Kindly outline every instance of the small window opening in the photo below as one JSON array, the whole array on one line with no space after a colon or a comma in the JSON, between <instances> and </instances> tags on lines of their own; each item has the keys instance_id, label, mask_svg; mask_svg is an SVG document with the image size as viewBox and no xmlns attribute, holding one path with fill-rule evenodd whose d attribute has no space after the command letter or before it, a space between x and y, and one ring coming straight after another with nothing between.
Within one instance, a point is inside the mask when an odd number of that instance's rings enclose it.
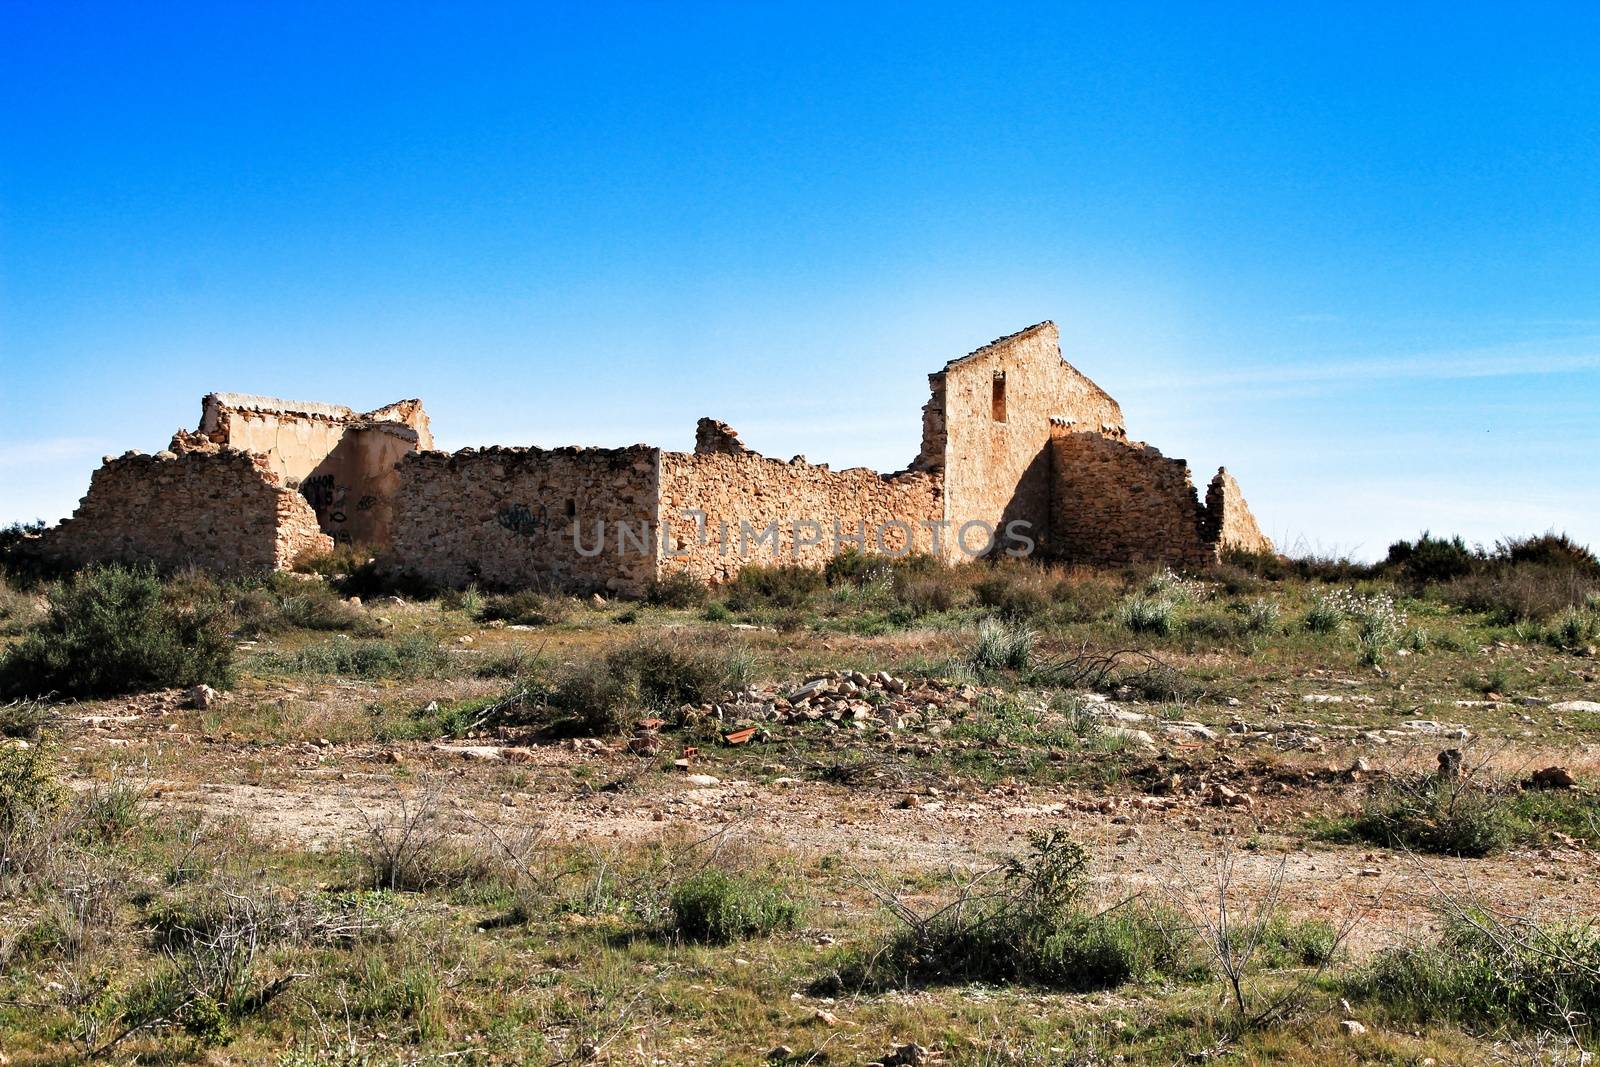
<instances>
[{"instance_id":1,"label":"small window opening","mask_svg":"<svg viewBox=\"0 0 1600 1067\"><path fill-rule=\"evenodd\" d=\"M1006 377L1004 372L995 372L993 376L992 399L992 415L994 422L1007 422L1006 393Z\"/></svg>"},{"instance_id":2,"label":"small window opening","mask_svg":"<svg viewBox=\"0 0 1600 1067\"><path fill-rule=\"evenodd\" d=\"M567 499L565 507L565 513L568 518L575 518L576 514L576 501L573 499Z\"/></svg>"}]
</instances>

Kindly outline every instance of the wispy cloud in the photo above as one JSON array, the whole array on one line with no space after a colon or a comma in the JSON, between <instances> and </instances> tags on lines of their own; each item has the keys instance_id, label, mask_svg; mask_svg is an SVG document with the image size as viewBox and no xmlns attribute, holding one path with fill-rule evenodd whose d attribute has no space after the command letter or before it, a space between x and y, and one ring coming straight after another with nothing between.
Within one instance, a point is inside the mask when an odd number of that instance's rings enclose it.
<instances>
[{"instance_id":1,"label":"wispy cloud","mask_svg":"<svg viewBox=\"0 0 1600 1067\"><path fill-rule=\"evenodd\" d=\"M1600 369L1600 335L1556 341L1533 341L1502 345L1395 355L1381 358L1335 359L1322 362L1290 362L1242 367L1195 375L1166 377L1148 384L1150 391L1182 390L1249 385L1340 385L1363 381L1411 379L1440 380L1548 375Z\"/></svg>"}]
</instances>

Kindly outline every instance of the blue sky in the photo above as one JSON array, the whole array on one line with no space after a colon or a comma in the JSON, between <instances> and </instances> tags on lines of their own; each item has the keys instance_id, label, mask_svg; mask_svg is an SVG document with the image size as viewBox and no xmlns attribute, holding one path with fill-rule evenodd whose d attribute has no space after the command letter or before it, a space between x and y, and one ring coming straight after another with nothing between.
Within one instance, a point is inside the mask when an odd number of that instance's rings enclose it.
<instances>
[{"instance_id":1,"label":"blue sky","mask_svg":"<svg viewBox=\"0 0 1600 1067\"><path fill-rule=\"evenodd\" d=\"M999 335L1049 317L1061 325L1065 356L1122 401L1132 435L1189 460L1202 481L1222 462L1238 476L1264 528L1284 546L1369 556L1425 527L1481 540L1553 527L1600 541L1600 4L1252 4L67 4L0 1L0 522L67 515L103 453L160 449L213 389L373 406L423 396L441 446L647 442L687 449L699 415L724 418L765 453L894 470L915 455L927 371Z\"/></svg>"}]
</instances>

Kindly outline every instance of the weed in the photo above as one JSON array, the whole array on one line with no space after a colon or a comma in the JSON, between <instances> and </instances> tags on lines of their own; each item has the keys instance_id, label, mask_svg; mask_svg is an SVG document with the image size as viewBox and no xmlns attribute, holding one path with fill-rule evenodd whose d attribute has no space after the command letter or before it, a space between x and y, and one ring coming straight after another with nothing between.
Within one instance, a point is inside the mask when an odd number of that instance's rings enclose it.
<instances>
[{"instance_id":1,"label":"weed","mask_svg":"<svg viewBox=\"0 0 1600 1067\"><path fill-rule=\"evenodd\" d=\"M875 889L903 927L864 958L851 961L834 982L871 987L908 983L1018 982L1076 992L1114 988L1130 981L1164 976L1189 978L1201 972L1194 945L1177 916L1133 897L1109 908L1097 909L1088 902L1088 853L1057 830L1030 834L1031 853L983 873L960 889L955 900L924 916L891 895Z\"/></svg>"},{"instance_id":2,"label":"weed","mask_svg":"<svg viewBox=\"0 0 1600 1067\"><path fill-rule=\"evenodd\" d=\"M1335 839L1345 835L1388 847L1397 847L1425 853L1480 857L1500 851L1512 840L1511 816L1502 798L1468 778L1436 777L1394 781L1370 794L1359 813L1344 826L1326 831L1324 835Z\"/></svg>"},{"instance_id":3,"label":"weed","mask_svg":"<svg viewBox=\"0 0 1600 1067\"><path fill-rule=\"evenodd\" d=\"M721 944L769 934L795 926L800 916L800 907L789 887L729 872L717 867L707 867L673 886L669 900L669 920L672 933L685 940Z\"/></svg>"},{"instance_id":4,"label":"weed","mask_svg":"<svg viewBox=\"0 0 1600 1067\"><path fill-rule=\"evenodd\" d=\"M1025 671L1032 661L1036 632L1024 625L1004 622L998 619L989 618L979 621L975 640L967 654L967 663L982 677L1004 670Z\"/></svg>"},{"instance_id":5,"label":"weed","mask_svg":"<svg viewBox=\"0 0 1600 1067\"><path fill-rule=\"evenodd\" d=\"M681 609L692 608L705 602L708 592L706 584L687 572L679 570L664 576L653 577L647 584L643 596L644 602L653 606Z\"/></svg>"},{"instance_id":6,"label":"weed","mask_svg":"<svg viewBox=\"0 0 1600 1067\"><path fill-rule=\"evenodd\" d=\"M1169 636L1175 628L1176 603L1172 600L1144 595L1139 595L1125 602L1118 616L1119 623L1133 633Z\"/></svg>"},{"instance_id":7,"label":"weed","mask_svg":"<svg viewBox=\"0 0 1600 1067\"><path fill-rule=\"evenodd\" d=\"M491 596L483 601L478 613L479 621L502 621L510 624L534 626L553 625L564 621L571 616L573 603L571 599L549 591L538 589L526 589L514 593Z\"/></svg>"},{"instance_id":8,"label":"weed","mask_svg":"<svg viewBox=\"0 0 1600 1067\"><path fill-rule=\"evenodd\" d=\"M359 640L341 639L309 645L290 655L275 657L278 668L288 673L361 678L374 680L387 678L402 679L436 676L449 666L449 654L428 635L417 633L391 640Z\"/></svg>"}]
</instances>

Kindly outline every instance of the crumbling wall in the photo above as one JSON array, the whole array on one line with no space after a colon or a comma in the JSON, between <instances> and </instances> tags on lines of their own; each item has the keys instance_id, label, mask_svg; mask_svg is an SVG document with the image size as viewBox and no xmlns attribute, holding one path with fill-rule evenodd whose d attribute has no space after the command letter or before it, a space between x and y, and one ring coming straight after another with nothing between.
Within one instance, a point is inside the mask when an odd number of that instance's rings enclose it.
<instances>
[{"instance_id":1,"label":"crumbling wall","mask_svg":"<svg viewBox=\"0 0 1600 1067\"><path fill-rule=\"evenodd\" d=\"M1201 566L1215 559L1215 549L1205 542L1202 525L1204 516L1185 461L1166 457L1153 447L1089 432L1076 432L1063 428L1052 440L1054 490L1051 505L1051 551L1070 561L1096 565L1161 562L1176 566Z\"/></svg>"},{"instance_id":2,"label":"crumbling wall","mask_svg":"<svg viewBox=\"0 0 1600 1067\"><path fill-rule=\"evenodd\" d=\"M948 365L930 378L931 397L923 417L923 445L915 467L944 472L945 517L954 527L978 519L1000 528L1017 519L1029 523L1036 538L1046 532L1050 521L1052 420L1077 430L1117 436L1124 434L1122 412L1113 398L1061 358L1058 330L1047 321L995 341Z\"/></svg>"},{"instance_id":3,"label":"crumbling wall","mask_svg":"<svg viewBox=\"0 0 1600 1067\"><path fill-rule=\"evenodd\" d=\"M660 567L663 572L682 570L709 582L731 579L745 563L800 563L819 567L843 548L900 555L908 550L933 551L936 526L924 525L943 518L941 479L936 473L918 471L886 476L862 467L838 471L797 458L788 463L747 452L661 453L660 514L667 530ZM701 519L684 514L690 510L702 513Z\"/></svg>"},{"instance_id":4,"label":"crumbling wall","mask_svg":"<svg viewBox=\"0 0 1600 1067\"><path fill-rule=\"evenodd\" d=\"M1246 503L1237 482L1225 468L1219 468L1207 489L1204 527L1206 540L1217 545L1221 551L1236 550L1255 553L1274 551L1272 543L1262 532Z\"/></svg>"},{"instance_id":5,"label":"crumbling wall","mask_svg":"<svg viewBox=\"0 0 1600 1067\"><path fill-rule=\"evenodd\" d=\"M392 537L393 494L398 483L394 467L405 453L432 447L431 426L419 400L403 400L364 414L343 406L231 393L212 393L203 398L200 428L195 432L179 431L170 445L175 452L202 451L231 447L261 454L287 487L300 489L312 506L323 529L338 542L387 545Z\"/></svg>"},{"instance_id":6,"label":"crumbling wall","mask_svg":"<svg viewBox=\"0 0 1600 1067\"><path fill-rule=\"evenodd\" d=\"M575 590L601 588L627 593L639 593L655 572L659 449L641 445L618 449L580 448L494 448L408 453L399 464L393 520L392 558L397 566L445 585L461 586L471 582L516 587L548 583Z\"/></svg>"},{"instance_id":7,"label":"crumbling wall","mask_svg":"<svg viewBox=\"0 0 1600 1067\"><path fill-rule=\"evenodd\" d=\"M147 562L163 567L190 565L226 572L285 569L304 553L331 550L333 540L319 529L314 512L302 496L286 486L263 457L229 449L179 455L169 451L150 456L131 451L119 458L108 457L91 479L90 489L72 516L45 535L46 551L72 562L102 561Z\"/></svg>"}]
</instances>

